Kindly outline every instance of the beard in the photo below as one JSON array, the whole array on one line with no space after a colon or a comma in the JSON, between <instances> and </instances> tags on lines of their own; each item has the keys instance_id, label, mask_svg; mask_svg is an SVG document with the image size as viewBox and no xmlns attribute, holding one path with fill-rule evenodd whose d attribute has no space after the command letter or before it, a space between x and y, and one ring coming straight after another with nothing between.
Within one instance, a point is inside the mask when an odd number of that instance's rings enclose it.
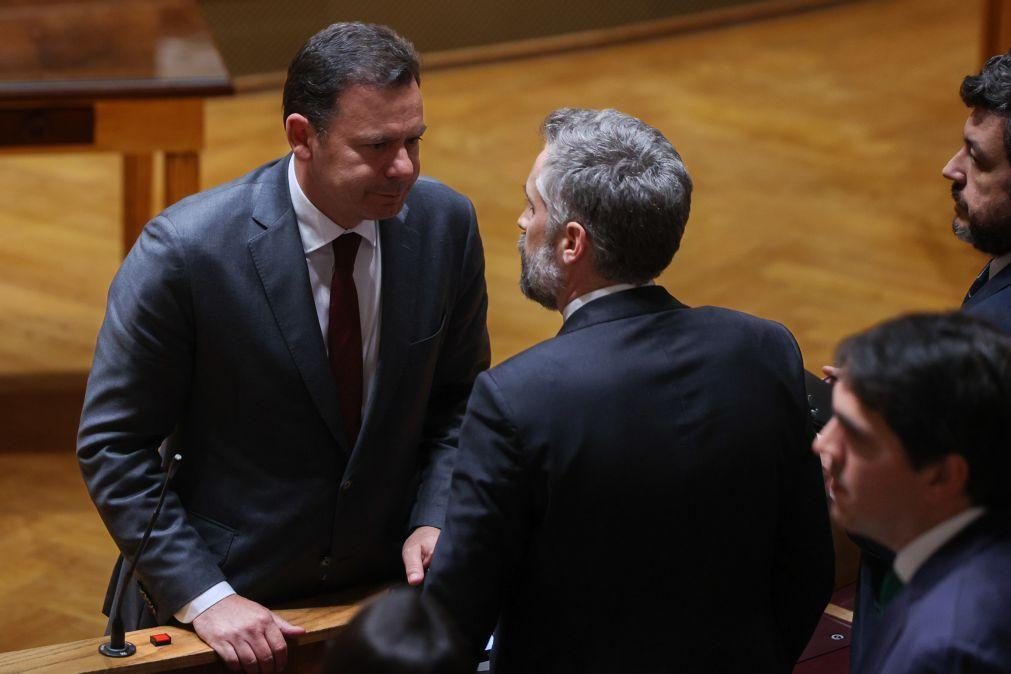
<instances>
[{"instance_id":1,"label":"beard","mask_svg":"<svg viewBox=\"0 0 1011 674\"><path fill-rule=\"evenodd\" d=\"M517 245L520 254L521 270L519 285L522 293L528 298L551 310L557 310L557 294L562 286L561 271L556 264L552 256L553 248L549 241L537 248L528 257L525 246L526 234L525 231L519 238Z\"/></svg>"},{"instance_id":2,"label":"beard","mask_svg":"<svg viewBox=\"0 0 1011 674\"><path fill-rule=\"evenodd\" d=\"M971 211L964 199L959 188L952 185L952 196L959 214L965 214L963 222L956 216L952 222L952 230L956 237L984 253L994 256L999 256L1011 252L1011 200L1006 201L997 208L981 211Z\"/></svg>"}]
</instances>

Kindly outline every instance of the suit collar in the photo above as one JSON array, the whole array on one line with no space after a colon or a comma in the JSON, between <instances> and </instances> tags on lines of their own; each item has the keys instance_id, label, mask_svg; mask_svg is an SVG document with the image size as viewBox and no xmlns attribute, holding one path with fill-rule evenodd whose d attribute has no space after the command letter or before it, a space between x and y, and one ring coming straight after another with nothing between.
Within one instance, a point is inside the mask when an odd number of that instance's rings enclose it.
<instances>
[{"instance_id":1,"label":"suit collar","mask_svg":"<svg viewBox=\"0 0 1011 674\"><path fill-rule=\"evenodd\" d=\"M626 318L632 316L687 307L669 294L662 286L652 285L627 290L600 298L581 307L564 323L558 334L563 335L592 325Z\"/></svg>"},{"instance_id":2,"label":"suit collar","mask_svg":"<svg viewBox=\"0 0 1011 674\"><path fill-rule=\"evenodd\" d=\"M1011 264L1003 268L997 275L991 278L974 294L963 302L963 308L968 308L980 303L1000 291L1011 285Z\"/></svg>"}]
</instances>

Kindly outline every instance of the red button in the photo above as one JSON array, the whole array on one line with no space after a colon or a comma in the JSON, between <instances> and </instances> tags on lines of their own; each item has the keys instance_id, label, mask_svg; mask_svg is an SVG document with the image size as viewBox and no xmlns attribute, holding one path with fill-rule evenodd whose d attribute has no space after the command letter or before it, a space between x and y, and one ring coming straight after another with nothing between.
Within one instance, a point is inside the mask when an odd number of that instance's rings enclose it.
<instances>
[{"instance_id":1,"label":"red button","mask_svg":"<svg viewBox=\"0 0 1011 674\"><path fill-rule=\"evenodd\" d=\"M172 640L170 635L166 633L161 633L159 634L155 634L150 636L150 641L154 646L158 647L167 645L171 644Z\"/></svg>"}]
</instances>

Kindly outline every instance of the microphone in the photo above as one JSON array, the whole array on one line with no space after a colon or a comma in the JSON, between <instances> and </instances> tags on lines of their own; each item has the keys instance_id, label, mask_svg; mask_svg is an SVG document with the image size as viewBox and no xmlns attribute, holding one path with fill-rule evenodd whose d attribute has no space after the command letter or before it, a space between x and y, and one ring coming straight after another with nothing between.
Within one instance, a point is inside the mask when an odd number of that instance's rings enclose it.
<instances>
[{"instance_id":1,"label":"microphone","mask_svg":"<svg viewBox=\"0 0 1011 674\"><path fill-rule=\"evenodd\" d=\"M125 631L120 614L121 605L129 583L133 576L138 561L148 542L155 523L163 506L169 482L174 474L179 462L183 458L177 453L170 458L165 474L157 504L152 516L142 537L141 542L128 569L120 590L110 611L110 641L100 645L98 650L104 656L116 658L132 656L136 651L135 645L125 640Z\"/></svg>"}]
</instances>

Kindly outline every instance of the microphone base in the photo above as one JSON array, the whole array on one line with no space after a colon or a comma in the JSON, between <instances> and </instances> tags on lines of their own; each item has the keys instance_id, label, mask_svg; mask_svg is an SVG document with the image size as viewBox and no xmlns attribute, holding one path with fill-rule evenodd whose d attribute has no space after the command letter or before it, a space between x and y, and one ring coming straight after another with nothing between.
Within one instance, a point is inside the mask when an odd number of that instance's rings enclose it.
<instances>
[{"instance_id":1,"label":"microphone base","mask_svg":"<svg viewBox=\"0 0 1011 674\"><path fill-rule=\"evenodd\" d=\"M130 642L125 642L123 648L114 648L111 643L102 643L98 649L101 654L107 657L120 658L131 656L135 654L137 648Z\"/></svg>"}]
</instances>

